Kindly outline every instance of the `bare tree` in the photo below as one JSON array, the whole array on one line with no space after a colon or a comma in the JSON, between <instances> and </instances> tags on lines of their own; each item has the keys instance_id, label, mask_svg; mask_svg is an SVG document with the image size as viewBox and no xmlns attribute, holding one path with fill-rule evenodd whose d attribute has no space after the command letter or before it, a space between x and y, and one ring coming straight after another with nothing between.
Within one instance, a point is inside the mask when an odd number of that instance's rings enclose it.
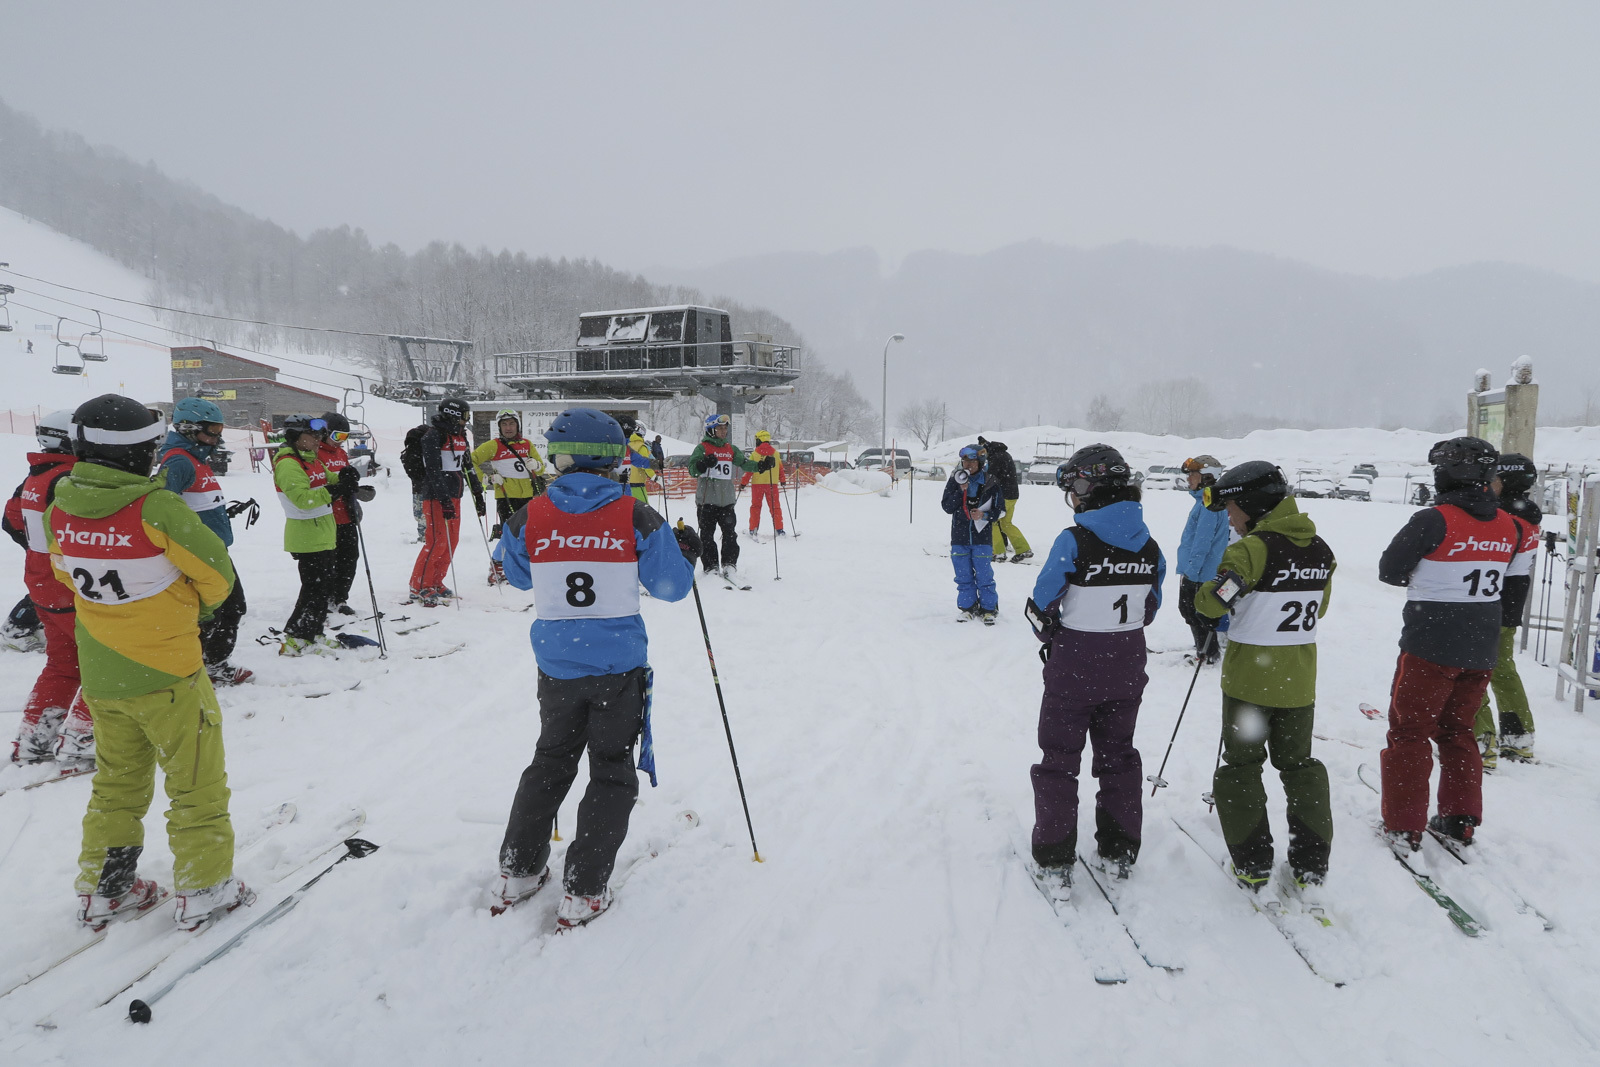
<instances>
[{"instance_id":1,"label":"bare tree","mask_svg":"<svg viewBox=\"0 0 1600 1067\"><path fill-rule=\"evenodd\" d=\"M1126 415L1123 410L1114 406L1108 396L1103 393L1094 396L1089 403L1085 418L1086 429L1099 432L1121 430Z\"/></svg>"},{"instance_id":2,"label":"bare tree","mask_svg":"<svg viewBox=\"0 0 1600 1067\"><path fill-rule=\"evenodd\" d=\"M897 414L897 423L902 427L911 431L925 450L936 435L947 418L947 412L944 403L934 399L927 399L907 406Z\"/></svg>"}]
</instances>

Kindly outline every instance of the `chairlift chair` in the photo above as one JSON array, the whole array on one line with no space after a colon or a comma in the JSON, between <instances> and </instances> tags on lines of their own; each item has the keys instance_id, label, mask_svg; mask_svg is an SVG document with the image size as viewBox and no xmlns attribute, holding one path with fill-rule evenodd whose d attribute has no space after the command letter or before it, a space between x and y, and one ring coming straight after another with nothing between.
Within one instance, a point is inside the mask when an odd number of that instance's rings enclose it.
<instances>
[{"instance_id":1,"label":"chairlift chair","mask_svg":"<svg viewBox=\"0 0 1600 1067\"><path fill-rule=\"evenodd\" d=\"M52 372L65 375L81 375L84 369L79 348L76 344L63 340L61 333L65 318L59 316L55 332L56 342Z\"/></svg>"},{"instance_id":2,"label":"chairlift chair","mask_svg":"<svg viewBox=\"0 0 1600 1067\"><path fill-rule=\"evenodd\" d=\"M101 331L103 326L100 311L95 311L96 319L96 326L79 337L78 349L82 361L106 362L109 358L105 351L104 338Z\"/></svg>"},{"instance_id":3,"label":"chairlift chair","mask_svg":"<svg viewBox=\"0 0 1600 1067\"><path fill-rule=\"evenodd\" d=\"M0 332L12 332L13 326L10 317L8 303L8 297L15 292L15 287L9 284L0 283Z\"/></svg>"}]
</instances>

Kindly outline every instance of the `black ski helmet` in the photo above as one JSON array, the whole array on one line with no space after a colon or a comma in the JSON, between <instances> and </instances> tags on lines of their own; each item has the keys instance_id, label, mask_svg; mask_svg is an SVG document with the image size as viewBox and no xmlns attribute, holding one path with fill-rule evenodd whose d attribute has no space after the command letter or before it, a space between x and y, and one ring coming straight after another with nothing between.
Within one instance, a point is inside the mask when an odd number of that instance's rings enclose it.
<instances>
[{"instance_id":1,"label":"black ski helmet","mask_svg":"<svg viewBox=\"0 0 1600 1067\"><path fill-rule=\"evenodd\" d=\"M1537 469L1530 457L1517 453L1502 453L1498 461L1497 472L1502 482L1502 496L1520 496L1526 494L1533 486L1537 479Z\"/></svg>"},{"instance_id":2,"label":"black ski helmet","mask_svg":"<svg viewBox=\"0 0 1600 1067\"><path fill-rule=\"evenodd\" d=\"M292 414L284 417L281 427L285 443L292 446L294 438L305 433L321 434L326 428L326 423L322 417L305 414Z\"/></svg>"},{"instance_id":3,"label":"black ski helmet","mask_svg":"<svg viewBox=\"0 0 1600 1067\"><path fill-rule=\"evenodd\" d=\"M108 393L92 399L79 406L73 414L73 452L81 460L123 470L144 477L150 474L159 444L166 432L163 420L142 404L124 396Z\"/></svg>"},{"instance_id":4,"label":"black ski helmet","mask_svg":"<svg viewBox=\"0 0 1600 1067\"><path fill-rule=\"evenodd\" d=\"M1267 461L1256 460L1244 462L1226 470L1206 492L1206 506L1213 511L1224 511L1229 503L1237 504L1253 521L1268 513L1289 495L1289 486L1281 468Z\"/></svg>"},{"instance_id":5,"label":"black ski helmet","mask_svg":"<svg viewBox=\"0 0 1600 1067\"><path fill-rule=\"evenodd\" d=\"M440 401L435 418L449 420L463 427L470 418L470 410L466 402L456 397L448 397Z\"/></svg>"},{"instance_id":6,"label":"black ski helmet","mask_svg":"<svg viewBox=\"0 0 1600 1067\"><path fill-rule=\"evenodd\" d=\"M1074 511L1084 511L1104 506L1123 496L1130 482L1131 471L1120 452L1108 444L1096 443L1080 448L1064 463L1057 467L1056 485L1066 493L1076 494L1079 499Z\"/></svg>"},{"instance_id":7,"label":"black ski helmet","mask_svg":"<svg viewBox=\"0 0 1600 1067\"><path fill-rule=\"evenodd\" d=\"M351 428L349 421L345 416L337 412L324 412L321 417L325 424L324 434L335 432L349 433Z\"/></svg>"},{"instance_id":8,"label":"black ski helmet","mask_svg":"<svg viewBox=\"0 0 1600 1067\"><path fill-rule=\"evenodd\" d=\"M1428 461L1435 469L1435 485L1441 492L1456 486L1487 486L1494 476L1499 457L1498 451L1486 441L1474 437L1462 436L1438 442L1429 450Z\"/></svg>"},{"instance_id":9,"label":"black ski helmet","mask_svg":"<svg viewBox=\"0 0 1600 1067\"><path fill-rule=\"evenodd\" d=\"M622 432L625 440L631 438L638 428L636 418L631 415L624 414L616 419Z\"/></svg>"}]
</instances>

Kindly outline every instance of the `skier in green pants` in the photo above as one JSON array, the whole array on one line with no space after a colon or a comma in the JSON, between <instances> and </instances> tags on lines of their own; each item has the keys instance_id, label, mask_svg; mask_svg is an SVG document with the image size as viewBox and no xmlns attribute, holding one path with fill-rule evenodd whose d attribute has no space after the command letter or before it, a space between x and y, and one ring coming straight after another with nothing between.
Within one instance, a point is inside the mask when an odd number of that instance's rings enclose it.
<instances>
[{"instance_id":1,"label":"skier in green pants","mask_svg":"<svg viewBox=\"0 0 1600 1067\"><path fill-rule=\"evenodd\" d=\"M1514 659L1515 638L1531 586L1533 561L1537 553L1542 520L1541 508L1527 496L1538 475L1533 461L1522 454L1507 453L1500 455L1497 474L1490 487L1499 496L1500 508L1521 523L1522 543L1504 578L1501 600L1502 626L1498 648L1498 660L1490 684L1498 710L1498 729L1488 692L1484 695L1474 727L1486 772L1496 769L1499 756L1522 762L1533 762L1534 722L1529 702Z\"/></svg>"},{"instance_id":2,"label":"skier in green pants","mask_svg":"<svg viewBox=\"0 0 1600 1067\"><path fill-rule=\"evenodd\" d=\"M1299 512L1280 469L1265 461L1250 461L1228 470L1203 492L1207 508L1226 511L1241 539L1225 550L1217 577L1199 586L1194 602L1197 613L1212 619L1231 612L1228 647L1222 661L1223 764L1216 773L1212 790L1237 880L1254 892L1270 881L1274 855L1262 774L1268 755L1280 777L1287 798L1289 889L1298 891L1324 882L1333 833L1327 768L1311 755L1317 670L1316 626L1327 610L1335 559L1309 517Z\"/></svg>"}]
</instances>

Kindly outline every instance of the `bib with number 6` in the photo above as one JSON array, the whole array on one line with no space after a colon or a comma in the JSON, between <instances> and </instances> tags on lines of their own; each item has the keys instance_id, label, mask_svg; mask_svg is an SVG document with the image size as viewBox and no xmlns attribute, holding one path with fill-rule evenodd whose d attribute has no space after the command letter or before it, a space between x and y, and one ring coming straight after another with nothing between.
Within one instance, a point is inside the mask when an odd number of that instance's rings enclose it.
<instances>
[{"instance_id":1,"label":"bib with number 6","mask_svg":"<svg viewBox=\"0 0 1600 1067\"><path fill-rule=\"evenodd\" d=\"M141 497L106 518L92 519L72 516L57 508L49 513L50 525L61 555L61 567L71 576L79 598L90 603L124 603L153 597L175 582L182 573L146 535L142 519L145 497Z\"/></svg>"},{"instance_id":2,"label":"bib with number 6","mask_svg":"<svg viewBox=\"0 0 1600 1067\"><path fill-rule=\"evenodd\" d=\"M530 567L536 617L542 620L620 618L640 613L637 553L633 520L635 499L626 495L586 514L570 514L559 509L547 496L535 498L528 506L524 536Z\"/></svg>"},{"instance_id":3,"label":"bib with number 6","mask_svg":"<svg viewBox=\"0 0 1600 1067\"><path fill-rule=\"evenodd\" d=\"M1252 590L1236 604L1227 633L1230 641L1263 646L1285 646L1315 643L1319 614L1334 564L1333 551L1321 538L1314 536L1306 546L1299 546L1281 533L1265 531L1254 534L1267 548L1266 563L1261 577Z\"/></svg>"}]
</instances>

